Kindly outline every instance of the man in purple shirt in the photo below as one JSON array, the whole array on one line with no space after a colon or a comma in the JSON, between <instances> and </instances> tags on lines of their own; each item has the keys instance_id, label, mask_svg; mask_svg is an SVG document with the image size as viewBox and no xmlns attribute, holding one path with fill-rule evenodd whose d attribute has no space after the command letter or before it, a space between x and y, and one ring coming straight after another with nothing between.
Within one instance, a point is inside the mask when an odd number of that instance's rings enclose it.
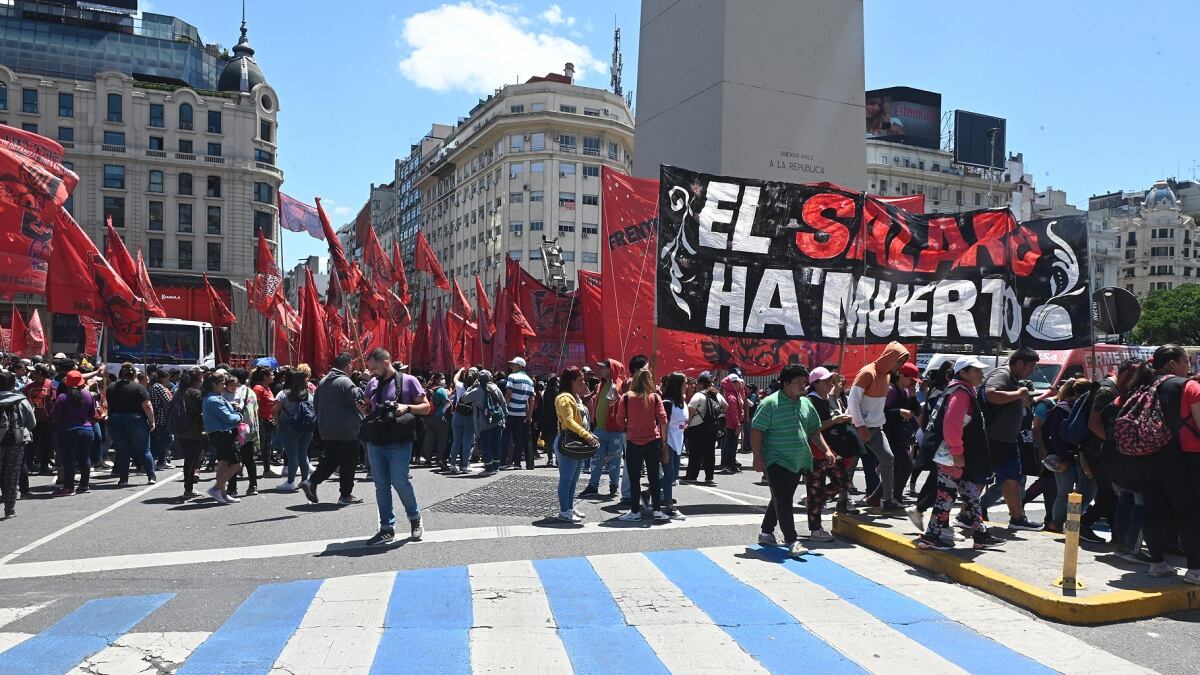
<instances>
[{"instance_id":1,"label":"man in purple shirt","mask_svg":"<svg viewBox=\"0 0 1200 675\"><path fill-rule=\"evenodd\" d=\"M393 488L400 498L411 526L411 540L420 540L424 533L418 504L409 476L413 442L410 437L366 442L372 477L375 485L380 524L380 531L366 543L371 546L391 544L395 536L395 519L392 497ZM399 418L410 412L418 416L429 415L431 407L426 398L425 392L417 378L397 371L392 363L390 353L382 348L376 348L367 356L366 363L374 376L367 385L363 399L359 404L360 411L368 416L381 408L391 406L395 408L394 415Z\"/></svg>"}]
</instances>

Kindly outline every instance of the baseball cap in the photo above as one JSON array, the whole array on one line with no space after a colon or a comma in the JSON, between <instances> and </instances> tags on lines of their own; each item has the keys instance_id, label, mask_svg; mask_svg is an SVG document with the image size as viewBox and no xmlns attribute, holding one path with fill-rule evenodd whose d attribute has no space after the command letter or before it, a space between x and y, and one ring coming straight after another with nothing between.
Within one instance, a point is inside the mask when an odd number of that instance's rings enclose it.
<instances>
[{"instance_id":1,"label":"baseball cap","mask_svg":"<svg viewBox=\"0 0 1200 675\"><path fill-rule=\"evenodd\" d=\"M916 364L910 361L906 361L899 369L899 375L909 377L920 381L920 369Z\"/></svg>"},{"instance_id":2,"label":"baseball cap","mask_svg":"<svg viewBox=\"0 0 1200 675\"><path fill-rule=\"evenodd\" d=\"M735 372L728 375L725 379L731 382L740 382L743 380L738 373Z\"/></svg>"},{"instance_id":3,"label":"baseball cap","mask_svg":"<svg viewBox=\"0 0 1200 675\"><path fill-rule=\"evenodd\" d=\"M71 370L63 377L63 384L69 387L79 388L83 386L85 382L81 372L77 370Z\"/></svg>"},{"instance_id":4,"label":"baseball cap","mask_svg":"<svg viewBox=\"0 0 1200 675\"><path fill-rule=\"evenodd\" d=\"M525 368L527 364L525 359L519 356L513 358L509 363L513 365L516 365L522 368Z\"/></svg>"},{"instance_id":5,"label":"baseball cap","mask_svg":"<svg viewBox=\"0 0 1200 675\"><path fill-rule=\"evenodd\" d=\"M987 367L984 363L974 356L963 356L955 361L953 371L957 373L967 368L978 368L982 370L986 369Z\"/></svg>"},{"instance_id":6,"label":"baseball cap","mask_svg":"<svg viewBox=\"0 0 1200 675\"><path fill-rule=\"evenodd\" d=\"M53 359L59 360L66 359L68 359L67 358L66 354L62 352L58 352L53 355Z\"/></svg>"},{"instance_id":7,"label":"baseball cap","mask_svg":"<svg viewBox=\"0 0 1200 675\"><path fill-rule=\"evenodd\" d=\"M710 380L711 380L712 376L711 372L706 370L700 373L699 378L706 378Z\"/></svg>"},{"instance_id":8,"label":"baseball cap","mask_svg":"<svg viewBox=\"0 0 1200 675\"><path fill-rule=\"evenodd\" d=\"M596 367L601 368L608 369L611 367L608 361L601 360L595 363Z\"/></svg>"},{"instance_id":9,"label":"baseball cap","mask_svg":"<svg viewBox=\"0 0 1200 675\"><path fill-rule=\"evenodd\" d=\"M810 372L808 376L808 381L810 385L829 378L833 376L833 373L824 367L817 367Z\"/></svg>"}]
</instances>

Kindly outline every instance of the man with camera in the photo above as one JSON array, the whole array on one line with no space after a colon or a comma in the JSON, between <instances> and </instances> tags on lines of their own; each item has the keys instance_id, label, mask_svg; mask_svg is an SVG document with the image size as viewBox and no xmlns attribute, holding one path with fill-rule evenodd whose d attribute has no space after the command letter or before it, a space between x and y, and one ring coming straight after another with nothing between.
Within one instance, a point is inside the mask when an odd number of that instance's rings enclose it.
<instances>
[{"instance_id":1,"label":"man with camera","mask_svg":"<svg viewBox=\"0 0 1200 675\"><path fill-rule=\"evenodd\" d=\"M380 531L366 543L371 546L387 545L395 539L395 515L393 510L392 489L399 496L410 524L412 541L420 540L424 532L418 503L409 476L413 444L419 417L428 415L432 409L418 378L397 371L387 350L377 347L366 357L366 365L374 375L365 388L363 399L358 402L359 411L365 415L359 436L366 444L375 489L380 522Z\"/></svg>"}]
</instances>

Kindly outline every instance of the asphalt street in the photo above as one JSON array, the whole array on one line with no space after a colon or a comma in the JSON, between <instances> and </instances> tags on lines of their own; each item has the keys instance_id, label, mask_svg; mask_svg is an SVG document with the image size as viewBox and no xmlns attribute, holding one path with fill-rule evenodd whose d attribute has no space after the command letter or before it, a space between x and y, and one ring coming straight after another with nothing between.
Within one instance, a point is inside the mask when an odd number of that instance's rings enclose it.
<instances>
[{"instance_id":1,"label":"asphalt street","mask_svg":"<svg viewBox=\"0 0 1200 675\"><path fill-rule=\"evenodd\" d=\"M276 493L277 478L260 483L261 494L225 507L204 498L183 502L179 470L159 472L160 483L149 487L135 477L128 488L116 488L114 479L103 473L95 477L91 494L50 499L51 478L33 477L34 498L18 502L18 517L0 524L0 609L62 604L64 611L35 611L0 629L20 633L39 633L61 618L67 607L92 599L134 594L173 593L173 598L138 626L138 631L213 632L262 584L488 563L753 545L767 498L757 474L717 475L715 486L679 485L675 496L688 521L664 523L623 523L614 519L624 511L608 493L608 477L601 479L600 495L583 499L580 508L588 516L582 526L555 522L557 470L540 466L532 471L506 471L494 477L443 475L419 466L411 471L427 531L425 542L406 542L407 526L398 500L397 545L369 549L361 544L378 529L374 485L360 474L354 488L363 504L339 506L336 478L320 486L321 503L309 504L301 493ZM1147 668L1166 673L1194 673L1200 650L1195 638L1200 611L1162 618L1089 628L1050 624L1057 630ZM813 548L849 548L848 543L813 544ZM209 487L212 473L204 473L198 493ZM803 532L803 508L795 514Z\"/></svg>"}]
</instances>

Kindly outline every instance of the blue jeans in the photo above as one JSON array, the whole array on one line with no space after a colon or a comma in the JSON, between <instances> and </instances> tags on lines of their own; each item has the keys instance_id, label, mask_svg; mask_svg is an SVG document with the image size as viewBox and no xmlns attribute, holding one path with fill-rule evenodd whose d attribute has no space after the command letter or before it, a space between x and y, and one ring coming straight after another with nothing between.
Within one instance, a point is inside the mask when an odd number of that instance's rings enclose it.
<instances>
[{"instance_id":1,"label":"blue jeans","mask_svg":"<svg viewBox=\"0 0 1200 675\"><path fill-rule=\"evenodd\" d=\"M557 450L558 444L557 437L554 443L559 472L558 497L560 512L568 512L572 510L575 497L575 489L584 465L588 460L573 459L564 455Z\"/></svg>"},{"instance_id":2,"label":"blue jeans","mask_svg":"<svg viewBox=\"0 0 1200 675\"><path fill-rule=\"evenodd\" d=\"M163 463L168 459L167 452L172 439L169 431L165 424L157 426L151 434L150 438L152 451L152 456L155 462L156 466Z\"/></svg>"},{"instance_id":3,"label":"blue jeans","mask_svg":"<svg viewBox=\"0 0 1200 675\"><path fill-rule=\"evenodd\" d=\"M117 448L116 466L120 481L127 481L129 476L129 465L131 456L141 462L148 478L155 478L154 463L150 447L150 433L147 418L135 413L111 413L109 417L109 430L112 443Z\"/></svg>"},{"instance_id":4,"label":"blue jeans","mask_svg":"<svg viewBox=\"0 0 1200 675\"><path fill-rule=\"evenodd\" d=\"M485 471L491 471L498 470L501 464L501 457L504 428L499 426L479 432L478 439Z\"/></svg>"},{"instance_id":5,"label":"blue jeans","mask_svg":"<svg viewBox=\"0 0 1200 675\"><path fill-rule=\"evenodd\" d=\"M628 498L630 494L628 481L622 469L622 463L625 447L625 434L621 432L614 432L596 429L595 434L601 444L591 459L591 468L588 488L598 489L602 470L607 459L610 491L619 484L623 498Z\"/></svg>"},{"instance_id":6,"label":"blue jeans","mask_svg":"<svg viewBox=\"0 0 1200 675\"><path fill-rule=\"evenodd\" d=\"M1054 474L1058 491L1053 505L1052 522L1061 527L1066 519L1069 493L1076 489L1082 494L1081 512L1087 509L1097 492L1097 486L1094 480L1085 475L1077 459L1074 464L1069 466L1065 471Z\"/></svg>"},{"instance_id":7,"label":"blue jeans","mask_svg":"<svg viewBox=\"0 0 1200 675\"><path fill-rule=\"evenodd\" d=\"M91 459L91 466L96 467L103 463L106 449L103 434L104 426L99 422L93 422L92 426L93 432L93 441Z\"/></svg>"},{"instance_id":8,"label":"blue jeans","mask_svg":"<svg viewBox=\"0 0 1200 675\"><path fill-rule=\"evenodd\" d=\"M474 422L472 416L455 413L452 418L451 423L452 440L449 458L449 464L465 470L468 466L475 440Z\"/></svg>"},{"instance_id":9,"label":"blue jeans","mask_svg":"<svg viewBox=\"0 0 1200 675\"><path fill-rule=\"evenodd\" d=\"M310 466L308 454L313 435L312 431L299 431L284 423L273 433L273 439L277 439L282 445L286 458L287 482L294 483L297 469L299 469L302 480L307 480L310 472Z\"/></svg>"},{"instance_id":10,"label":"blue jeans","mask_svg":"<svg viewBox=\"0 0 1200 675\"><path fill-rule=\"evenodd\" d=\"M671 461L667 464L662 465L663 475L660 485L661 489L661 503L664 508L670 508L673 497L673 484L677 480L681 463L681 455L669 449L669 456Z\"/></svg>"},{"instance_id":11,"label":"blue jeans","mask_svg":"<svg viewBox=\"0 0 1200 675\"><path fill-rule=\"evenodd\" d=\"M372 469L372 478L374 482L381 530L394 530L395 520L392 496L393 488L400 499L410 522L419 520L420 512L415 493L409 479L409 474L412 451L412 441L404 443L374 444L366 443Z\"/></svg>"},{"instance_id":12,"label":"blue jeans","mask_svg":"<svg viewBox=\"0 0 1200 675\"><path fill-rule=\"evenodd\" d=\"M1123 487L1113 482L1112 487L1117 495L1117 503L1114 514L1113 530L1114 538L1120 538L1113 542L1117 544L1119 551L1135 552L1141 538L1144 516L1144 500L1140 492Z\"/></svg>"}]
</instances>

